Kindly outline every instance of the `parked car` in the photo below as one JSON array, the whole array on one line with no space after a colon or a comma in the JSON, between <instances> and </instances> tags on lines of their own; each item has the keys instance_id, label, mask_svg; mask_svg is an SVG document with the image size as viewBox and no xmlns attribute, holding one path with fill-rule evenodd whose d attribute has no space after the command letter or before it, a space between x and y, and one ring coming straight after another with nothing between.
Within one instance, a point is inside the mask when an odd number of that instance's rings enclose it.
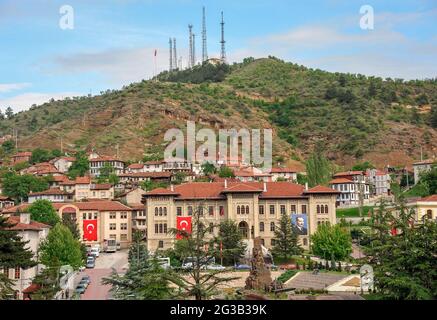
<instances>
[{"instance_id":1,"label":"parked car","mask_svg":"<svg viewBox=\"0 0 437 320\"><path fill-rule=\"evenodd\" d=\"M121 250L121 244L122 243L118 242L116 244L116 248L117 252L119 250Z\"/></svg>"},{"instance_id":2,"label":"parked car","mask_svg":"<svg viewBox=\"0 0 437 320\"><path fill-rule=\"evenodd\" d=\"M86 288L84 284L78 284L75 290L76 293L80 294L80 295L85 293L86 289Z\"/></svg>"},{"instance_id":3,"label":"parked car","mask_svg":"<svg viewBox=\"0 0 437 320\"><path fill-rule=\"evenodd\" d=\"M83 276L81 281L86 281L89 285L91 283L91 279L90 276L86 275Z\"/></svg>"},{"instance_id":4,"label":"parked car","mask_svg":"<svg viewBox=\"0 0 437 320\"><path fill-rule=\"evenodd\" d=\"M95 259L92 257L88 257L86 265L86 268L94 268L95 266Z\"/></svg>"},{"instance_id":5,"label":"parked car","mask_svg":"<svg viewBox=\"0 0 437 320\"><path fill-rule=\"evenodd\" d=\"M94 257L99 257L100 250L98 249L100 248L95 247L91 248L91 252L90 250L91 255L96 256Z\"/></svg>"},{"instance_id":6,"label":"parked car","mask_svg":"<svg viewBox=\"0 0 437 320\"><path fill-rule=\"evenodd\" d=\"M251 270L251 266L250 266L246 264L236 264L234 267L235 270Z\"/></svg>"},{"instance_id":7,"label":"parked car","mask_svg":"<svg viewBox=\"0 0 437 320\"><path fill-rule=\"evenodd\" d=\"M209 265L206 265L205 268L206 270L221 271L227 269L223 266L218 264L213 264Z\"/></svg>"},{"instance_id":8,"label":"parked car","mask_svg":"<svg viewBox=\"0 0 437 320\"><path fill-rule=\"evenodd\" d=\"M83 285L86 289L89 285L89 284L87 280L83 279L79 282L79 285Z\"/></svg>"}]
</instances>

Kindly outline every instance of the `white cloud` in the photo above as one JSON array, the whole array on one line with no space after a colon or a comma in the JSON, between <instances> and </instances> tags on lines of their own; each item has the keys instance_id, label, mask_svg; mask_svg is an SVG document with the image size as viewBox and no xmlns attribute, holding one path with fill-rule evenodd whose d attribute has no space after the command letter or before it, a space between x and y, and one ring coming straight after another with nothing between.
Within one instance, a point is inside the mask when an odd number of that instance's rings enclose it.
<instances>
[{"instance_id":1,"label":"white cloud","mask_svg":"<svg viewBox=\"0 0 437 320\"><path fill-rule=\"evenodd\" d=\"M31 93L26 93L4 99L0 99L0 105L3 110L10 106L15 112L23 111L29 109L33 104L38 105L42 104L51 100L52 99L56 100L60 100L69 97L79 96L83 94L73 92L51 93L41 93L29 92Z\"/></svg>"},{"instance_id":2,"label":"white cloud","mask_svg":"<svg viewBox=\"0 0 437 320\"><path fill-rule=\"evenodd\" d=\"M5 93L16 90L20 90L31 86L31 83L7 83L1 84L0 82L0 93Z\"/></svg>"}]
</instances>

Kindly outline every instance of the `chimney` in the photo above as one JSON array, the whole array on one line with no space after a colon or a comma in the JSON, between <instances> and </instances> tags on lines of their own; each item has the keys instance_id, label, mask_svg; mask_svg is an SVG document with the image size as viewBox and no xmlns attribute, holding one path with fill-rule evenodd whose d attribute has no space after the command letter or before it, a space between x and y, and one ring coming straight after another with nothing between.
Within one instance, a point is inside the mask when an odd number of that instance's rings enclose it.
<instances>
[{"instance_id":1,"label":"chimney","mask_svg":"<svg viewBox=\"0 0 437 320\"><path fill-rule=\"evenodd\" d=\"M225 179L224 182L224 187L226 190L228 186L227 182L227 179Z\"/></svg>"},{"instance_id":2,"label":"chimney","mask_svg":"<svg viewBox=\"0 0 437 320\"><path fill-rule=\"evenodd\" d=\"M305 190L308 191L308 183L305 183Z\"/></svg>"},{"instance_id":3,"label":"chimney","mask_svg":"<svg viewBox=\"0 0 437 320\"><path fill-rule=\"evenodd\" d=\"M170 186L170 189L173 193L174 191L174 186L172 183Z\"/></svg>"},{"instance_id":4,"label":"chimney","mask_svg":"<svg viewBox=\"0 0 437 320\"><path fill-rule=\"evenodd\" d=\"M29 225L31 221L30 217L31 217L30 213L20 213L20 223Z\"/></svg>"},{"instance_id":5,"label":"chimney","mask_svg":"<svg viewBox=\"0 0 437 320\"><path fill-rule=\"evenodd\" d=\"M263 192L267 192L267 184L268 183L264 182L263 187Z\"/></svg>"}]
</instances>

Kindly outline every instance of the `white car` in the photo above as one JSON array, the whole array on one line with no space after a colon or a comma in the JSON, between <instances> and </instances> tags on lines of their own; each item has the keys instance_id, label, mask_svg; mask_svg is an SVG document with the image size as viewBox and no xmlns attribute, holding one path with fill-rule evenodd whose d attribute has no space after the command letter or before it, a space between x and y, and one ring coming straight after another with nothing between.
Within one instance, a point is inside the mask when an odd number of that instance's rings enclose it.
<instances>
[{"instance_id":1,"label":"white car","mask_svg":"<svg viewBox=\"0 0 437 320\"><path fill-rule=\"evenodd\" d=\"M220 271L222 271L226 269L224 266L217 264L210 264L212 265L208 265L204 268L207 270Z\"/></svg>"},{"instance_id":2,"label":"white car","mask_svg":"<svg viewBox=\"0 0 437 320\"><path fill-rule=\"evenodd\" d=\"M100 252L98 248L95 247L91 249L90 252L90 253L96 257L99 257L99 252Z\"/></svg>"}]
</instances>

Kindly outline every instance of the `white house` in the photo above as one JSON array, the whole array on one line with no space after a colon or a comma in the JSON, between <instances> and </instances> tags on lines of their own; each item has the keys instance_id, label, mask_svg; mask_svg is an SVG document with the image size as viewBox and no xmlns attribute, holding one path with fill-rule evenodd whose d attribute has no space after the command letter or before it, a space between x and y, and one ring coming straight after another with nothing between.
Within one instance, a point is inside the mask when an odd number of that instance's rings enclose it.
<instances>
[{"instance_id":1,"label":"white house","mask_svg":"<svg viewBox=\"0 0 437 320\"><path fill-rule=\"evenodd\" d=\"M368 169L366 172L366 176L368 181L373 188L373 194L378 196L383 195L388 195L390 191L390 187L391 179L390 175L387 172L376 169Z\"/></svg>"},{"instance_id":2,"label":"white house","mask_svg":"<svg viewBox=\"0 0 437 320\"><path fill-rule=\"evenodd\" d=\"M74 199L74 193L71 193L58 188L53 188L48 190L40 192L31 192L28 196L28 203L32 203L38 200L47 200L51 202L66 202L73 201Z\"/></svg>"},{"instance_id":3,"label":"white house","mask_svg":"<svg viewBox=\"0 0 437 320\"><path fill-rule=\"evenodd\" d=\"M361 171L351 171L347 172L341 172L334 175L334 179L330 181L329 185L334 189L340 192L337 196L337 205L359 205L360 201L360 194L362 193L363 202L367 202L370 197L370 188L368 182L366 181L364 173Z\"/></svg>"}]
</instances>

